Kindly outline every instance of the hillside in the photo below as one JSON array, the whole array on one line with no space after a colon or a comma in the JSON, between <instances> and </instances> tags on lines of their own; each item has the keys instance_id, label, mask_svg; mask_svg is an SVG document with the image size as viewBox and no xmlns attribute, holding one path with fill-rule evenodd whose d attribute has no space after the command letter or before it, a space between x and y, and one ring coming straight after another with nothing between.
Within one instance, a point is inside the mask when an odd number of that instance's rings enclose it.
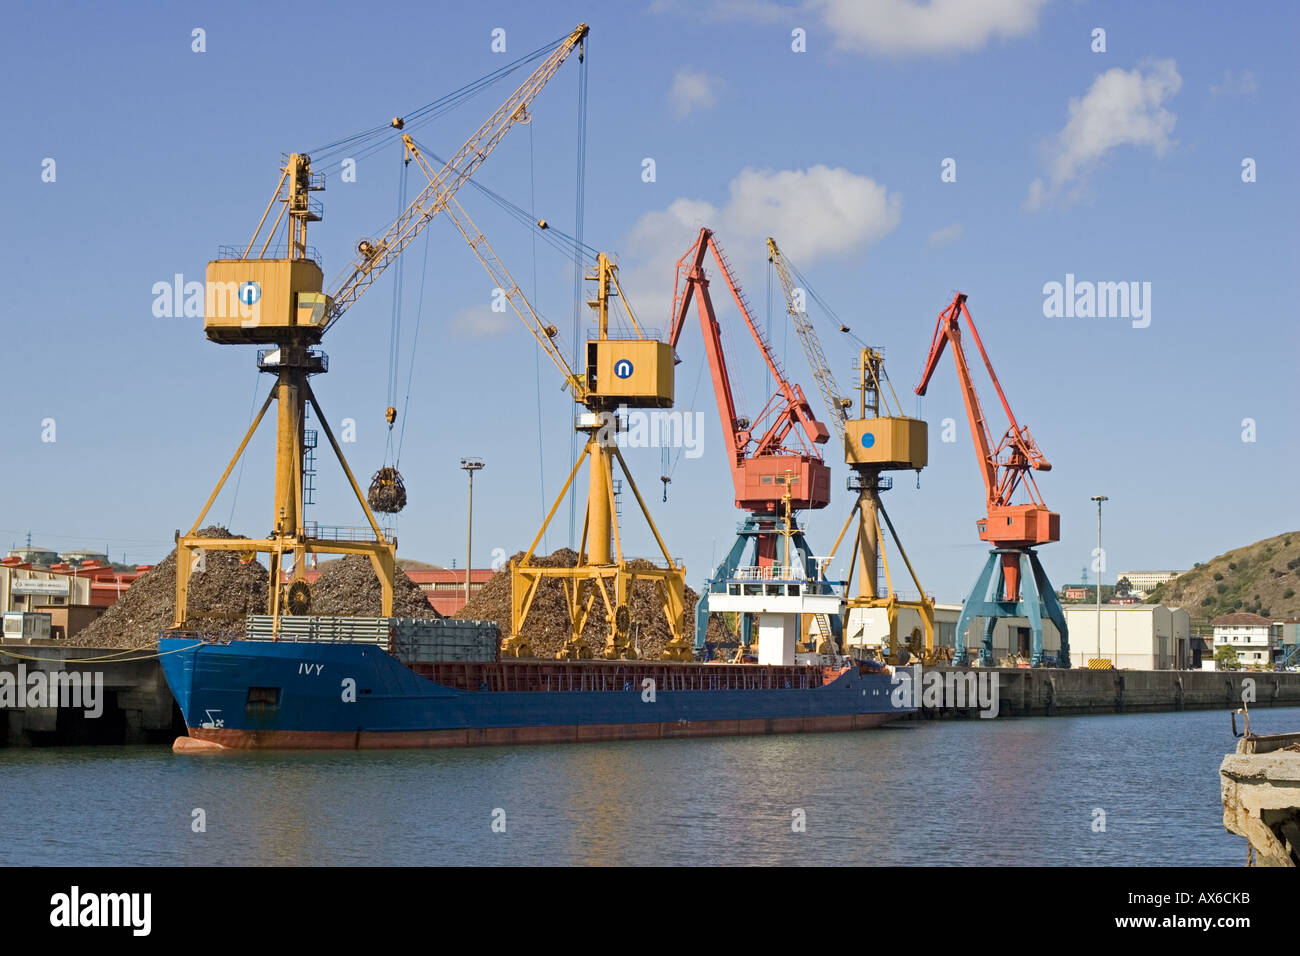
<instances>
[{"instance_id":1,"label":"hillside","mask_svg":"<svg viewBox=\"0 0 1300 956\"><path fill-rule=\"evenodd\" d=\"M1300 618L1300 531L1275 536L1228 552L1204 563L1198 563L1189 571L1155 589L1148 598L1151 602L1183 607L1195 618L1210 618L1236 610L1251 612L1275 619Z\"/></svg>"}]
</instances>

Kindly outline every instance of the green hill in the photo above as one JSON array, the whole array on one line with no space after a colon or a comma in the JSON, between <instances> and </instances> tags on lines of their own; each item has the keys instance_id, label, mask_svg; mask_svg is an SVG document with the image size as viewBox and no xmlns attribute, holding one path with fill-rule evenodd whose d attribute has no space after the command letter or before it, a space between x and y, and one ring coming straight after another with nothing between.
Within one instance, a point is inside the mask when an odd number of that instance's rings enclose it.
<instances>
[{"instance_id":1,"label":"green hill","mask_svg":"<svg viewBox=\"0 0 1300 956\"><path fill-rule=\"evenodd\" d=\"M1207 562L1196 564L1191 570L1157 587L1147 599L1151 602L1183 607L1195 618L1210 618L1235 611L1247 611L1277 620L1300 616L1300 531L1276 536L1230 551Z\"/></svg>"}]
</instances>

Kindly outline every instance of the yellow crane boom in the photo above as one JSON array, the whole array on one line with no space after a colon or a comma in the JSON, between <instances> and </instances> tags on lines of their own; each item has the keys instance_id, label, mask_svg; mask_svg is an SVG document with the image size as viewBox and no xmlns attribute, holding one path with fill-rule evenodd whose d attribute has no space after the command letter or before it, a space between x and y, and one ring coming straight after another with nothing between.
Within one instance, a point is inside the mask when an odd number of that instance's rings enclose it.
<instances>
[{"instance_id":1,"label":"yellow crane boom","mask_svg":"<svg viewBox=\"0 0 1300 956\"><path fill-rule=\"evenodd\" d=\"M670 407L673 399L672 351L669 345L647 337L624 296L617 277L617 268L603 252L598 255L595 274L596 295L587 303L597 311L597 338L586 342L587 374L575 373L557 343L557 329L539 316L477 225L454 197L448 195L441 205L503 295L561 373L575 401L588 409L575 420L575 429L588 433L584 448L526 554L511 564L512 590L511 632L502 644L503 655L531 656L532 648L525 634L525 623L544 580L558 581L563 588L570 621L570 636L557 656L568 660L592 656L582 637L591 614L603 615L607 628L604 656L615 659L635 656L631 597L638 580L653 585L672 638L661 653L666 660L690 660L692 650L686 639L685 570L670 554L621 455L617 434L627 424L616 409L623 407ZM575 567L562 567L535 564L532 556L585 460L589 466L586 516ZM630 563L623 555L614 482L614 463L618 463L665 561L663 568ZM619 299L635 331L636 339L609 339L609 307L613 298ZM408 153L432 182L436 174L409 135L402 136Z\"/></svg>"},{"instance_id":2,"label":"yellow crane boom","mask_svg":"<svg viewBox=\"0 0 1300 956\"><path fill-rule=\"evenodd\" d=\"M806 312L799 307L798 295L789 266L773 238L766 239L769 253L769 260L774 266L786 300L787 307L811 370L829 414L830 421L837 432L842 445L844 439L847 402L841 394L814 328Z\"/></svg>"},{"instance_id":3,"label":"yellow crane boom","mask_svg":"<svg viewBox=\"0 0 1300 956\"><path fill-rule=\"evenodd\" d=\"M505 298L564 377L566 385L578 402L586 401L587 391L583 376L574 372L557 343L558 331L556 326L547 323L539 316L482 232L456 198L448 196L443 204L444 212L460 232ZM403 139L408 155L414 158L431 182L436 175L410 136L404 134Z\"/></svg>"},{"instance_id":4,"label":"yellow crane boom","mask_svg":"<svg viewBox=\"0 0 1300 956\"><path fill-rule=\"evenodd\" d=\"M309 194L324 188L323 176L312 172L309 155L290 153L270 203L246 248L208 263L203 329L211 342L273 346L258 353L259 370L276 375L276 383L187 535L177 535L176 627L186 622L190 573L205 549L269 554L268 612L275 618L275 633L282 607L299 614L310 610L310 590L304 578L308 553L368 555L380 582L382 617L392 613L396 540L378 524L318 404L308 379L328 369L325 353L313 349L325 332L404 250L488 156L509 129L527 117L527 107L574 49L580 50L589 30L580 23L440 170L431 173L429 184L398 218L381 240L359 243L357 259L341 274L334 297L324 295L320 265L306 244L308 223L321 220L322 208ZM272 531L263 539L210 538L200 533L200 526L272 403L277 404L275 489ZM366 517L372 539L349 528L331 532L303 523L306 404L310 403ZM265 256L284 215L289 216L289 237L284 258ZM257 257L249 257L276 201L284 204ZM282 564L290 559L294 579L287 593L282 585ZM381 469L377 479L386 472L400 482L395 469ZM400 130L404 121L396 118L391 125Z\"/></svg>"},{"instance_id":5,"label":"yellow crane boom","mask_svg":"<svg viewBox=\"0 0 1300 956\"><path fill-rule=\"evenodd\" d=\"M364 241L358 245L357 257L338 275L330 309L323 322L323 329L328 329L401 253L437 213L445 209L450 198L486 159L504 136L515 124L527 117L527 108L575 48L580 49L589 31L587 24L581 23L439 170L431 176L428 184L396 220L382 238L374 242ZM394 126L401 128L401 119L394 121Z\"/></svg>"}]
</instances>

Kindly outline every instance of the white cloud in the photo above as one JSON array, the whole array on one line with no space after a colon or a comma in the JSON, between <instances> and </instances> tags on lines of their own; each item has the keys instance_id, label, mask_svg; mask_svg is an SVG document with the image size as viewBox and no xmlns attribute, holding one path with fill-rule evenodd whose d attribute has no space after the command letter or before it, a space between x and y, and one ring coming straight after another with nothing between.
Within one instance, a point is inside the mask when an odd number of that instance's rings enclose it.
<instances>
[{"instance_id":1,"label":"white cloud","mask_svg":"<svg viewBox=\"0 0 1300 956\"><path fill-rule=\"evenodd\" d=\"M835 44L842 48L892 55L923 55L977 50L995 37L1012 38L1029 33L1036 27L1039 12L1046 0L928 0L809 0L809 7L817 11L828 26L835 31Z\"/></svg>"},{"instance_id":2,"label":"white cloud","mask_svg":"<svg viewBox=\"0 0 1300 956\"><path fill-rule=\"evenodd\" d=\"M877 242L899 225L903 198L870 178L844 169L819 165L803 170L742 170L730 183L728 199L721 206L702 199L678 198L663 209L647 213L638 220L619 246L626 262L633 263L622 278L634 307L652 325L660 324L670 308L675 263L695 239L702 225L713 229L739 272L753 274L766 257L764 238L772 235L794 262L809 264L818 259L846 254L863 245Z\"/></svg>"},{"instance_id":3,"label":"white cloud","mask_svg":"<svg viewBox=\"0 0 1300 956\"><path fill-rule=\"evenodd\" d=\"M1069 120L1049 145L1048 176L1031 182L1025 205L1028 210L1037 210L1072 186L1067 199L1075 198L1088 175L1111 149L1124 145L1150 147L1158 157L1170 146L1176 115L1164 108L1164 103L1181 89L1182 81L1172 58L1150 63L1147 70L1114 68L1098 75L1085 95L1068 103Z\"/></svg>"},{"instance_id":4,"label":"white cloud","mask_svg":"<svg viewBox=\"0 0 1300 956\"><path fill-rule=\"evenodd\" d=\"M1048 0L804 0L800 3L784 4L768 0L654 0L649 11L716 20L808 27L809 44L818 43L816 20L833 33L831 42L838 48L887 55L928 55L978 50L995 37L1012 38L1031 33L1037 26L1039 12Z\"/></svg>"},{"instance_id":5,"label":"white cloud","mask_svg":"<svg viewBox=\"0 0 1300 956\"><path fill-rule=\"evenodd\" d=\"M947 244L958 240L962 238L964 234L964 228L961 223L954 223L947 226L940 228L929 235L928 240L929 245L933 247Z\"/></svg>"},{"instance_id":6,"label":"white cloud","mask_svg":"<svg viewBox=\"0 0 1300 956\"><path fill-rule=\"evenodd\" d=\"M716 105L718 88L720 81L716 76L684 68L677 71L674 76L669 94L676 116L680 119L697 110L707 110Z\"/></svg>"},{"instance_id":7,"label":"white cloud","mask_svg":"<svg viewBox=\"0 0 1300 956\"><path fill-rule=\"evenodd\" d=\"M487 305L469 307L454 315L449 322L449 329L455 338L484 338L496 336L513 326L516 320L512 311L500 312L494 311Z\"/></svg>"},{"instance_id":8,"label":"white cloud","mask_svg":"<svg viewBox=\"0 0 1300 956\"><path fill-rule=\"evenodd\" d=\"M771 0L712 0L711 4L703 0L653 0L648 12L689 15L696 18L702 14L713 20L745 20L770 23L787 19L792 14L798 12L797 7L784 6Z\"/></svg>"},{"instance_id":9,"label":"white cloud","mask_svg":"<svg viewBox=\"0 0 1300 956\"><path fill-rule=\"evenodd\" d=\"M1209 89L1212 96L1223 96L1238 95L1247 96L1255 94L1258 88L1256 77L1252 70L1244 70L1239 73L1226 69L1221 83L1211 84Z\"/></svg>"}]
</instances>

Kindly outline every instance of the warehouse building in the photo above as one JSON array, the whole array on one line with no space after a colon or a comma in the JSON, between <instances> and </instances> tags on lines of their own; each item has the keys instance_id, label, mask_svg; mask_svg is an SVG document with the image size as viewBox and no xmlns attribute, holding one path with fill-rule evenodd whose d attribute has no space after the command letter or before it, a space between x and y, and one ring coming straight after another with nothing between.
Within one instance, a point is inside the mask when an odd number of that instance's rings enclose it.
<instances>
[{"instance_id":1,"label":"warehouse building","mask_svg":"<svg viewBox=\"0 0 1300 956\"><path fill-rule=\"evenodd\" d=\"M1142 670L1188 669L1194 666L1190 636L1190 616L1186 610L1159 605L1106 605L1101 606L1100 615L1095 607L1080 606L1064 608L1070 636L1071 661L1073 667L1087 667L1092 659L1109 660L1116 668Z\"/></svg>"},{"instance_id":2,"label":"warehouse building","mask_svg":"<svg viewBox=\"0 0 1300 956\"><path fill-rule=\"evenodd\" d=\"M852 609L845 630L846 648L851 652L868 648L879 648L888 634L888 621L885 609ZM1032 634L1028 618L998 618L993 635L993 658L996 665L1018 656L1027 662L1031 656ZM963 605L935 603L935 645L956 647L956 629ZM916 611L900 607L897 618L897 632L903 640L916 628L923 628L921 617ZM967 626L965 642L971 662L977 660L983 636L983 622L978 620ZM1052 622L1043 620L1043 643L1045 655L1056 655L1060 646L1059 634Z\"/></svg>"}]
</instances>

